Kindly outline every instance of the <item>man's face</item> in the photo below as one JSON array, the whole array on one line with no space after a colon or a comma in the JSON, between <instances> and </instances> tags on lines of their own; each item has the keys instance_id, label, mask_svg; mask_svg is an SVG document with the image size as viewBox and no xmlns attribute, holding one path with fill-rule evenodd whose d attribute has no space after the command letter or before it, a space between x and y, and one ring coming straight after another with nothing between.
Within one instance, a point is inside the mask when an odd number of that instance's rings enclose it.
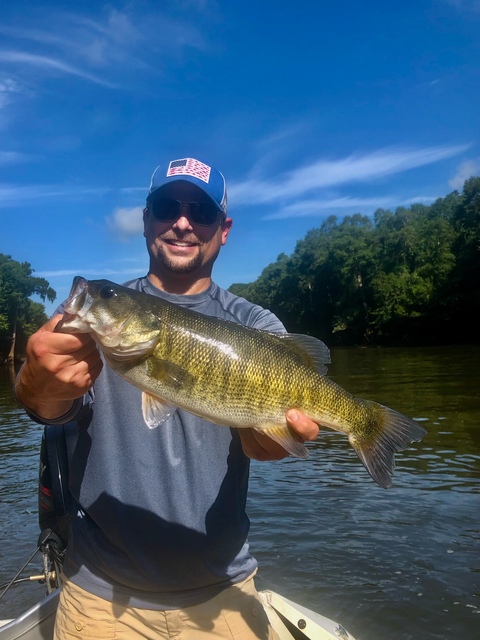
<instances>
[{"instance_id":1,"label":"man's face","mask_svg":"<svg viewBox=\"0 0 480 640\"><path fill-rule=\"evenodd\" d=\"M151 263L151 271L159 275L166 271L171 275L176 274L189 274L201 277L209 276L220 249L226 242L233 221L229 218L222 221L222 214L218 215L216 222L211 226L201 226L196 224L190 219L188 206L184 206L176 219L166 222L158 221L148 208L144 212L144 235L146 239ZM209 202L208 197L197 187L189 183L174 183L163 188L161 192L162 197L174 199L183 202Z\"/></svg>"}]
</instances>

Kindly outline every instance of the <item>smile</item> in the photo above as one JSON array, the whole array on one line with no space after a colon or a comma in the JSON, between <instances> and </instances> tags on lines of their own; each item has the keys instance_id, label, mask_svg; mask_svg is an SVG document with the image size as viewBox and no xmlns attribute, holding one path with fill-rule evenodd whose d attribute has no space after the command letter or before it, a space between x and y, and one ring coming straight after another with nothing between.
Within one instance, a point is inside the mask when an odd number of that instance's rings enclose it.
<instances>
[{"instance_id":1,"label":"smile","mask_svg":"<svg viewBox=\"0 0 480 640\"><path fill-rule=\"evenodd\" d=\"M167 238L163 240L169 245L181 248L186 247L193 247L198 246L199 242L190 242L183 240L173 239L169 239Z\"/></svg>"}]
</instances>

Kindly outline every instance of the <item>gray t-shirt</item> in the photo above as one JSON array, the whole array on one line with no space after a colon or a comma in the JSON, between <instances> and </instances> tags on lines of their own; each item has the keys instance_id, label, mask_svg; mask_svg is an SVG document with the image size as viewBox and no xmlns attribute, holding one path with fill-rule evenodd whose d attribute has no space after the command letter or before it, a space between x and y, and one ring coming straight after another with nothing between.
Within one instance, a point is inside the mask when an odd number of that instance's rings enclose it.
<instances>
[{"instance_id":1,"label":"gray t-shirt","mask_svg":"<svg viewBox=\"0 0 480 640\"><path fill-rule=\"evenodd\" d=\"M79 506L78 512L72 523L64 568L66 576L79 586L103 598L130 606L157 609L183 608L205 601L227 587L246 578L258 565L250 554L247 539L249 521L245 511L250 460L243 453L238 433L235 429L215 425L178 409L166 423L153 430L146 428L141 411L141 391L124 380L105 365L91 393L77 402L64 421L79 420L79 437L70 467L70 489ZM207 290L197 295L176 296L157 290L146 277L126 283L129 287L159 296L202 313L261 329L282 333L284 327L273 314L212 284Z\"/></svg>"}]
</instances>

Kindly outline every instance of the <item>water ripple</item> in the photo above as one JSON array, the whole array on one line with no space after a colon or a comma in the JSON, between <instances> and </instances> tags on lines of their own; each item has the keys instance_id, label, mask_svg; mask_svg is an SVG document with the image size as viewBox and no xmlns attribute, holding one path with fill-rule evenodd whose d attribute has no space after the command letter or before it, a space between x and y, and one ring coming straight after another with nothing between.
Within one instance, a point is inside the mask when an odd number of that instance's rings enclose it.
<instances>
[{"instance_id":1,"label":"water ripple","mask_svg":"<svg viewBox=\"0 0 480 640\"><path fill-rule=\"evenodd\" d=\"M338 383L360 397L376 400L418 419L427 430L425 438L397 456L393 487L386 492L374 483L344 437L324 428L316 442L308 445L310 456L306 461L290 458L274 463L252 463L248 507L251 522L250 545L260 564L258 586L272 588L342 623L360 640L392 639L397 640L480 640L480 562L479 558L480 428L480 347L436 349L334 349L330 373ZM3 393L0 376L0 582L10 578L33 549L38 533L36 515L36 484L41 427L30 422L12 400L11 391ZM4 617L19 606L36 600L40 587L29 585L26 591L17 590L5 605Z\"/></svg>"}]
</instances>

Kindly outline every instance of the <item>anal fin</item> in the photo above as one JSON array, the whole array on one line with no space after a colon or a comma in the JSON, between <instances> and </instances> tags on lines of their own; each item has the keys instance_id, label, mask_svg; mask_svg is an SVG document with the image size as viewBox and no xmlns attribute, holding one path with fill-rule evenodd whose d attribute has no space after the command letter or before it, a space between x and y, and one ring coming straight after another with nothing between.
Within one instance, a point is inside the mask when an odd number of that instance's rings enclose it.
<instances>
[{"instance_id":1,"label":"anal fin","mask_svg":"<svg viewBox=\"0 0 480 640\"><path fill-rule=\"evenodd\" d=\"M304 459L308 457L308 451L303 442L297 440L287 426L274 425L255 429L260 433L266 435L279 444L293 456Z\"/></svg>"}]
</instances>

